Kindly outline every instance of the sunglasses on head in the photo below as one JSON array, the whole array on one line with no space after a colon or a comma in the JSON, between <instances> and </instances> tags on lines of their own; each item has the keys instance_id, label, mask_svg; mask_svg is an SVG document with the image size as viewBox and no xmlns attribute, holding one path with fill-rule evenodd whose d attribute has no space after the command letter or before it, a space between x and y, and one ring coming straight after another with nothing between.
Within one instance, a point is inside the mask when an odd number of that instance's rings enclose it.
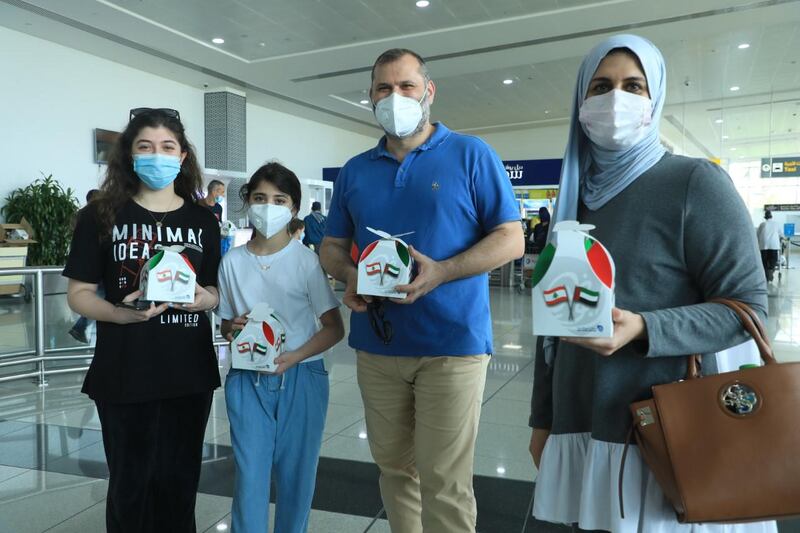
<instances>
[{"instance_id":1,"label":"sunglasses on head","mask_svg":"<svg viewBox=\"0 0 800 533\"><path fill-rule=\"evenodd\" d=\"M386 346L392 341L392 323L384 318L384 314L383 301L380 299L375 299L367 305L367 311L371 327L375 333L383 342Z\"/></svg>"},{"instance_id":2,"label":"sunglasses on head","mask_svg":"<svg viewBox=\"0 0 800 533\"><path fill-rule=\"evenodd\" d=\"M129 121L134 119L136 117L152 113L159 113L171 118L175 119L180 120L180 115L178 111L174 109L166 108L155 108L141 107L131 109L129 113Z\"/></svg>"}]
</instances>

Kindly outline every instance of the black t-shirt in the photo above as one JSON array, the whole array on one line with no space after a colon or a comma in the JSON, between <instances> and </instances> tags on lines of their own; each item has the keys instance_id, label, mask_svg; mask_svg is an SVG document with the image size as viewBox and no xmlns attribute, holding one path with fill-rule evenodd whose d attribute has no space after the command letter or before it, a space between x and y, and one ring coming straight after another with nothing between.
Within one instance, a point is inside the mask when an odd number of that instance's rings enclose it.
<instances>
[{"instance_id":1,"label":"black t-shirt","mask_svg":"<svg viewBox=\"0 0 800 533\"><path fill-rule=\"evenodd\" d=\"M209 209L215 216L217 218L218 222L222 222L223 208L219 203L215 203L214 205L210 206L203 201L203 205Z\"/></svg>"},{"instance_id":2,"label":"black t-shirt","mask_svg":"<svg viewBox=\"0 0 800 533\"><path fill-rule=\"evenodd\" d=\"M210 322L205 312L193 313L175 309L169 309L147 322L123 325L106 322L97 322L97 342L94 356L82 390L92 398L117 403L130 403L182 396L212 390L220 385L216 356L213 348ZM121 208L117 215L110 239L99 240L95 204L90 204L80 212L63 276L84 282L103 284L107 301L115 304L139 288L139 273L148 259L157 253L157 246L182 245L184 254L193 266L200 286L217 286L217 276L220 257L220 234L217 220L208 210L190 202L166 214L160 227L155 223L165 214L149 212L131 200Z\"/></svg>"}]
</instances>

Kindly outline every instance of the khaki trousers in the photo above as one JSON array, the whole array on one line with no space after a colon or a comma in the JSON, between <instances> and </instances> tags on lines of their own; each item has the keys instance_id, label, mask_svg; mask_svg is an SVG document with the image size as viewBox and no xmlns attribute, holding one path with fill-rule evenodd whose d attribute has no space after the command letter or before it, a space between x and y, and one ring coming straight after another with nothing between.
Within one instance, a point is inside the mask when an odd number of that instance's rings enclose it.
<instances>
[{"instance_id":1,"label":"khaki trousers","mask_svg":"<svg viewBox=\"0 0 800 533\"><path fill-rule=\"evenodd\" d=\"M421 357L388 356L357 352L357 376L364 404L369 443L372 455L381 472L380 487L392 533L475 533L477 512L473 489L473 459L489 355Z\"/></svg>"}]
</instances>

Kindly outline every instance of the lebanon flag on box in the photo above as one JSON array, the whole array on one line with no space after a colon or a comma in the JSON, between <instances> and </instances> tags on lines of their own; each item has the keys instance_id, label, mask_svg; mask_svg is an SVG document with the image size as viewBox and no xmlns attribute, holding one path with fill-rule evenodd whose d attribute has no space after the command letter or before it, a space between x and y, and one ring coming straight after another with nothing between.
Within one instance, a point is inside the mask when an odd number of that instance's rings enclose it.
<instances>
[{"instance_id":1,"label":"lebanon flag on box","mask_svg":"<svg viewBox=\"0 0 800 533\"><path fill-rule=\"evenodd\" d=\"M240 369L273 372L277 369L275 358L284 351L286 336L285 329L280 319L268 303L259 303L247 314L248 320L243 329L236 333L230 345L231 363L233 368Z\"/></svg>"},{"instance_id":2,"label":"lebanon flag on box","mask_svg":"<svg viewBox=\"0 0 800 533\"><path fill-rule=\"evenodd\" d=\"M587 232L595 226L572 221L562 221L554 226L554 236L541 253L534 269L532 280L533 331L534 335L585 337L613 337L613 324L611 313L614 306L615 269L613 260L605 247Z\"/></svg>"},{"instance_id":3,"label":"lebanon flag on box","mask_svg":"<svg viewBox=\"0 0 800 533\"><path fill-rule=\"evenodd\" d=\"M407 294L395 291L396 286L410 283L413 262L407 244L399 238L414 232L405 233L398 235L391 235L383 231L367 227L366 229L380 238L367 246L361 254L358 263L357 294L397 298L405 298Z\"/></svg>"}]
</instances>

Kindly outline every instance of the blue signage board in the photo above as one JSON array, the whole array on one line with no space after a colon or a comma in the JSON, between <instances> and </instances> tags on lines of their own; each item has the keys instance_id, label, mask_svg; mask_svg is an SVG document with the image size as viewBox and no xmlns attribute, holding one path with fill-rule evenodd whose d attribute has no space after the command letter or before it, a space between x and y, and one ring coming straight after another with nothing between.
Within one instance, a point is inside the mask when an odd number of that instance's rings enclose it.
<instances>
[{"instance_id":1,"label":"blue signage board","mask_svg":"<svg viewBox=\"0 0 800 533\"><path fill-rule=\"evenodd\" d=\"M784 236L787 237L793 237L795 234L795 224L793 223L785 223L784 226Z\"/></svg>"},{"instance_id":2,"label":"blue signage board","mask_svg":"<svg viewBox=\"0 0 800 533\"><path fill-rule=\"evenodd\" d=\"M562 163L562 159L538 159L536 160L515 160L503 161L505 169L513 186L556 186L559 182Z\"/></svg>"},{"instance_id":3,"label":"blue signage board","mask_svg":"<svg viewBox=\"0 0 800 533\"><path fill-rule=\"evenodd\" d=\"M504 167L508 175L512 185L516 187L521 186L556 186L559 182L562 163L562 159L540 159L536 160L517 160L503 161ZM340 167L328 167L322 169L323 179L325 181L334 182L340 170Z\"/></svg>"}]
</instances>

